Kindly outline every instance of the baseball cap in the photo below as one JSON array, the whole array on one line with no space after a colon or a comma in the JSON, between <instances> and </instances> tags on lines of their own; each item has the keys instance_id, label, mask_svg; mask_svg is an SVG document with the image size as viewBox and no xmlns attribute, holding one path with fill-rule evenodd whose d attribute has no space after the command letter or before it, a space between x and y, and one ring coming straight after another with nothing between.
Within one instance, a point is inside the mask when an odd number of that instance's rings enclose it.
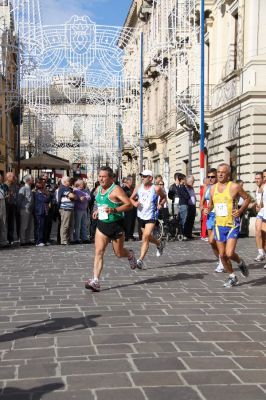
<instances>
[{"instance_id":1,"label":"baseball cap","mask_svg":"<svg viewBox=\"0 0 266 400\"><path fill-rule=\"evenodd\" d=\"M150 170L146 169L144 170L139 174L143 176L144 175L145 176L149 176L153 177L153 172Z\"/></svg>"}]
</instances>

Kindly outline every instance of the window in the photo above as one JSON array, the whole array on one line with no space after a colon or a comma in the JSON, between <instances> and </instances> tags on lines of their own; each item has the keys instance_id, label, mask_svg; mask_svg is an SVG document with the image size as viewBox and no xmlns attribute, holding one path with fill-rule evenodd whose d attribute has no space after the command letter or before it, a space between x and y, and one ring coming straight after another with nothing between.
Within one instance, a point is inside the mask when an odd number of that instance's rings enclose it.
<instances>
[{"instance_id":1,"label":"window","mask_svg":"<svg viewBox=\"0 0 266 400\"><path fill-rule=\"evenodd\" d=\"M155 161L154 160L153 167L153 171L154 175L156 175L161 174L160 167L160 161L159 159Z\"/></svg>"},{"instance_id":2,"label":"window","mask_svg":"<svg viewBox=\"0 0 266 400\"><path fill-rule=\"evenodd\" d=\"M183 166L182 170L185 175L188 176L190 173L189 168L190 170L189 160L183 160Z\"/></svg>"},{"instance_id":3,"label":"window","mask_svg":"<svg viewBox=\"0 0 266 400\"><path fill-rule=\"evenodd\" d=\"M238 38L239 22L238 13L236 13L233 15L234 21L234 70L237 70L238 66Z\"/></svg>"},{"instance_id":4,"label":"window","mask_svg":"<svg viewBox=\"0 0 266 400\"><path fill-rule=\"evenodd\" d=\"M169 168L169 158L165 158L164 161L164 169L163 174L165 186L167 189L169 186L169 177L170 173Z\"/></svg>"},{"instance_id":5,"label":"window","mask_svg":"<svg viewBox=\"0 0 266 400\"><path fill-rule=\"evenodd\" d=\"M233 147L228 148L229 154L229 162L231 169L231 178L232 180L236 180L237 178L237 147L235 146L231 146Z\"/></svg>"}]
</instances>

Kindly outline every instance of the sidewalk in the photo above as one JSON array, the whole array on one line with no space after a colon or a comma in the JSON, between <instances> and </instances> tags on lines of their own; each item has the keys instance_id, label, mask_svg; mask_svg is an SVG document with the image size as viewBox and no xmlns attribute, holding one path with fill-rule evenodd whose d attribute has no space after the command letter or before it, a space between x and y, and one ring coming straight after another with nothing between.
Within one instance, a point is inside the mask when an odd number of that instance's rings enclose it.
<instances>
[{"instance_id":1,"label":"sidewalk","mask_svg":"<svg viewBox=\"0 0 266 400\"><path fill-rule=\"evenodd\" d=\"M223 288L225 274L214 274L215 260L207 243L200 240L189 242L170 242L161 258L155 258L155 250L151 247L143 271L131 271L126 260L116 259L109 248L106 260L101 292L94 294L84 288L84 280L92 270L93 246L88 245L17 248L0 251L1 292L0 341L1 364L0 369L0 399L19 400L177 400L266 400L266 272L262 265L252 261L256 254L254 239L240 239L239 250L250 265L250 276L247 281L242 278L239 287L228 289ZM140 242L126 244L139 250Z\"/></svg>"}]
</instances>

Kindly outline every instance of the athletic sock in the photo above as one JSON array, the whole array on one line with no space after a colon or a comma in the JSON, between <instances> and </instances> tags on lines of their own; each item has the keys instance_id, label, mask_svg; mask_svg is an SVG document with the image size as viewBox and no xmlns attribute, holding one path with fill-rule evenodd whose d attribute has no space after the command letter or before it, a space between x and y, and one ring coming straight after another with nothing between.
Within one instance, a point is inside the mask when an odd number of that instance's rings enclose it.
<instances>
[{"instance_id":1,"label":"athletic sock","mask_svg":"<svg viewBox=\"0 0 266 400\"><path fill-rule=\"evenodd\" d=\"M258 249L258 253L263 256L265 255L264 250L265 249Z\"/></svg>"},{"instance_id":2,"label":"athletic sock","mask_svg":"<svg viewBox=\"0 0 266 400\"><path fill-rule=\"evenodd\" d=\"M233 273L228 276L231 278L235 278L235 274Z\"/></svg>"},{"instance_id":3,"label":"athletic sock","mask_svg":"<svg viewBox=\"0 0 266 400\"><path fill-rule=\"evenodd\" d=\"M100 280L96 277L94 277L93 280L94 282L98 282Z\"/></svg>"}]
</instances>

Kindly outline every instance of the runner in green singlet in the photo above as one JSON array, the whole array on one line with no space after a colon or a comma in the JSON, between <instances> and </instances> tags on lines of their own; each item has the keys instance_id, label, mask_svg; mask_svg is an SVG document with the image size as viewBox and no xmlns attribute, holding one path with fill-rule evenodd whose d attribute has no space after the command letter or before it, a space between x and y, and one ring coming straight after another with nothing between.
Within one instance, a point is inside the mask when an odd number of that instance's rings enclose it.
<instances>
[{"instance_id":1,"label":"runner in green singlet","mask_svg":"<svg viewBox=\"0 0 266 400\"><path fill-rule=\"evenodd\" d=\"M95 241L94 275L92 279L88 279L85 283L85 288L90 289L95 292L100 292L100 286L99 280L103 267L103 260L106 247L111 240L112 242L114 252L117 257L127 257L132 270L137 267L137 261L133 251L124 248L124 241L125 237L124 232L124 212L132 208L131 202L121 187L114 184L113 179L114 174L110 167L101 167L98 179L100 183L96 197L97 209L93 214L93 219L98 219Z\"/></svg>"}]
</instances>

